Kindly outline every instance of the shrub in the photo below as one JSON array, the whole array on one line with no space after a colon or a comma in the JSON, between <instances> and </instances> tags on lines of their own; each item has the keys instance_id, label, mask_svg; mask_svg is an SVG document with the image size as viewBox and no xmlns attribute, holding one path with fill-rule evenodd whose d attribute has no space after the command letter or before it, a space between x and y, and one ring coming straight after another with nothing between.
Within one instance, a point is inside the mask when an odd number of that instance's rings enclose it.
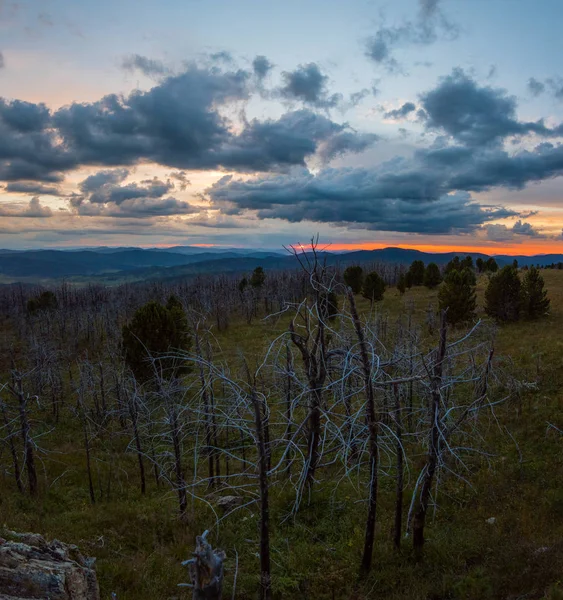
<instances>
[{"instance_id":1,"label":"shrub","mask_svg":"<svg viewBox=\"0 0 563 600\"><path fill-rule=\"evenodd\" d=\"M501 322L515 321L519 319L521 304L521 283L517 271L511 266L507 265L491 278L485 293L485 309L487 314L492 317Z\"/></svg>"},{"instance_id":2,"label":"shrub","mask_svg":"<svg viewBox=\"0 0 563 600\"><path fill-rule=\"evenodd\" d=\"M447 310L446 317L447 321L453 325L473 319L475 315L476 302L475 285L475 277L473 272L467 268L461 271L457 270L452 270L445 276L443 284L438 293L439 306L440 310Z\"/></svg>"},{"instance_id":3,"label":"shrub","mask_svg":"<svg viewBox=\"0 0 563 600\"><path fill-rule=\"evenodd\" d=\"M424 280L424 285L429 288L432 289L438 286L442 282L442 277L439 268L437 264L432 262L428 264L425 271Z\"/></svg>"},{"instance_id":4,"label":"shrub","mask_svg":"<svg viewBox=\"0 0 563 600\"><path fill-rule=\"evenodd\" d=\"M343 275L344 280L347 286L351 288L353 293L357 295L361 292L363 284L364 277L363 270L360 266L351 266L346 268Z\"/></svg>"},{"instance_id":5,"label":"shrub","mask_svg":"<svg viewBox=\"0 0 563 600\"><path fill-rule=\"evenodd\" d=\"M547 297L547 292L544 288L544 280L537 268L533 267L525 273L522 285L522 309L527 318L536 318L544 315L549 311L550 301Z\"/></svg>"},{"instance_id":6,"label":"shrub","mask_svg":"<svg viewBox=\"0 0 563 600\"><path fill-rule=\"evenodd\" d=\"M371 303L381 301L383 297L385 289L385 281L375 272L371 272L366 276L363 287L362 294L364 298L368 299Z\"/></svg>"},{"instance_id":7,"label":"shrub","mask_svg":"<svg viewBox=\"0 0 563 600\"><path fill-rule=\"evenodd\" d=\"M39 295L35 297L28 300L27 305L27 311L31 313L35 312L39 310L53 310L58 308L58 302L56 297L54 293L50 291L44 291Z\"/></svg>"},{"instance_id":8,"label":"shrub","mask_svg":"<svg viewBox=\"0 0 563 600\"><path fill-rule=\"evenodd\" d=\"M154 373L148 361L149 356L157 358L162 354L175 350L188 351L190 346L189 330L185 313L178 299L172 296L164 307L158 302L152 301L139 308L135 313L130 324L124 326L122 332L122 348L125 360L138 380L145 381L151 378ZM174 358L160 358L160 365L165 376L169 377L180 374L186 371L186 365Z\"/></svg>"}]
</instances>

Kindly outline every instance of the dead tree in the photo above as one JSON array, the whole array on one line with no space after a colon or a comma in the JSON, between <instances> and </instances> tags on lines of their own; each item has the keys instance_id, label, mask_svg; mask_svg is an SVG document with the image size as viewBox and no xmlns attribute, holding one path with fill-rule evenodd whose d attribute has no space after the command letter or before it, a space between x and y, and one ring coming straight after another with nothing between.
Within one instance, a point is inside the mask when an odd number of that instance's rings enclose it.
<instances>
[{"instance_id":1,"label":"dead tree","mask_svg":"<svg viewBox=\"0 0 563 600\"><path fill-rule=\"evenodd\" d=\"M348 296L354 328L358 339L366 400L366 420L368 428L369 442L369 471L370 477L368 503L368 514L366 523L363 554L361 562L360 573L365 576L370 572L374 545L377 504L379 455L378 437L379 425L376 416L375 400L372 376L372 368L368 352L368 348L363 330L356 307L353 293L349 288Z\"/></svg>"},{"instance_id":2,"label":"dead tree","mask_svg":"<svg viewBox=\"0 0 563 600\"><path fill-rule=\"evenodd\" d=\"M430 425L427 456L422 481L420 497L413 518L412 526L413 546L416 553L421 556L424 541L424 530L432 486L437 467L440 454L441 434L441 423L442 379L444 362L447 350L446 339L447 329L446 312L442 311L440 322L440 337L438 349L431 376L431 398Z\"/></svg>"},{"instance_id":3,"label":"dead tree","mask_svg":"<svg viewBox=\"0 0 563 600\"><path fill-rule=\"evenodd\" d=\"M182 564L189 567L189 572L192 584L180 584L182 587L193 587L193 600L222 600L222 593L224 574L224 568L223 564L226 557L225 553L212 548L206 538L210 532L206 531L200 536L197 536L195 552L193 554L193 558L183 562Z\"/></svg>"}]
</instances>

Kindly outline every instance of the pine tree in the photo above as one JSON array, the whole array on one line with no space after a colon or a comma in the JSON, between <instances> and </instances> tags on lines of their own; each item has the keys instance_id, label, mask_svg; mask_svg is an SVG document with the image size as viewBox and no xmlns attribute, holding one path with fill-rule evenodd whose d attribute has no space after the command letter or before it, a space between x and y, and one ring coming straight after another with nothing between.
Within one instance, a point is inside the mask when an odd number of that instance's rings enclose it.
<instances>
[{"instance_id":1,"label":"pine tree","mask_svg":"<svg viewBox=\"0 0 563 600\"><path fill-rule=\"evenodd\" d=\"M405 292L407 287L407 278L405 274L406 273L401 273L398 279L397 286L398 291L402 296Z\"/></svg>"},{"instance_id":2,"label":"pine tree","mask_svg":"<svg viewBox=\"0 0 563 600\"><path fill-rule=\"evenodd\" d=\"M27 310L30 314L39 310L53 310L58 308L58 301L54 293L48 290L43 292L38 296L29 299L27 303Z\"/></svg>"},{"instance_id":3,"label":"pine tree","mask_svg":"<svg viewBox=\"0 0 563 600\"><path fill-rule=\"evenodd\" d=\"M473 319L475 315L476 301L474 274L471 270L466 268L461 271L457 270L452 270L445 276L444 281L438 293L439 307L441 311L447 309L446 318L448 322L453 325Z\"/></svg>"},{"instance_id":4,"label":"pine tree","mask_svg":"<svg viewBox=\"0 0 563 600\"><path fill-rule=\"evenodd\" d=\"M429 288L432 289L436 287L441 283L442 279L441 273L439 268L437 264L432 262L428 264L425 271L424 280L424 285Z\"/></svg>"},{"instance_id":5,"label":"pine tree","mask_svg":"<svg viewBox=\"0 0 563 600\"><path fill-rule=\"evenodd\" d=\"M356 295L360 293L362 289L364 277L363 270L360 266L350 266L346 268L343 274L344 281L347 286L351 288L353 293Z\"/></svg>"},{"instance_id":6,"label":"pine tree","mask_svg":"<svg viewBox=\"0 0 563 600\"><path fill-rule=\"evenodd\" d=\"M483 273L485 269L485 261L480 257L479 256L476 260L476 266L479 273Z\"/></svg>"},{"instance_id":7,"label":"pine tree","mask_svg":"<svg viewBox=\"0 0 563 600\"><path fill-rule=\"evenodd\" d=\"M455 256L453 259L448 262L444 270L445 275L446 275L453 271L461 271L463 267L461 262L459 256Z\"/></svg>"},{"instance_id":8,"label":"pine tree","mask_svg":"<svg viewBox=\"0 0 563 600\"><path fill-rule=\"evenodd\" d=\"M137 379L141 381L146 381L152 378L154 374L148 357L156 358L172 351L187 351L190 346L189 330L185 313L179 301L171 296L166 307L157 302L152 301L139 308L135 313L130 324L124 326L122 332L122 348L125 360ZM159 365L162 369L164 375L168 377L180 374L186 370L186 365L173 358L161 358Z\"/></svg>"},{"instance_id":9,"label":"pine tree","mask_svg":"<svg viewBox=\"0 0 563 600\"><path fill-rule=\"evenodd\" d=\"M549 311L550 301L547 297L547 292L544 288L544 281L538 269L533 267L525 273L522 285L522 306L524 314L529 318L536 318L544 315Z\"/></svg>"},{"instance_id":10,"label":"pine tree","mask_svg":"<svg viewBox=\"0 0 563 600\"><path fill-rule=\"evenodd\" d=\"M485 266L486 271L493 273L496 273L498 270L498 265L496 261L493 257L491 257L486 261Z\"/></svg>"},{"instance_id":11,"label":"pine tree","mask_svg":"<svg viewBox=\"0 0 563 600\"><path fill-rule=\"evenodd\" d=\"M371 304L382 300L385 289L385 281L375 272L371 272L366 276L363 287L362 292L363 297L370 300Z\"/></svg>"},{"instance_id":12,"label":"pine tree","mask_svg":"<svg viewBox=\"0 0 563 600\"><path fill-rule=\"evenodd\" d=\"M254 269L254 270L250 279L250 285L254 288L261 288L265 282L266 276L263 267L259 266Z\"/></svg>"},{"instance_id":13,"label":"pine tree","mask_svg":"<svg viewBox=\"0 0 563 600\"><path fill-rule=\"evenodd\" d=\"M514 267L507 265L491 278L485 293L485 309L487 314L492 317L501 322L515 321L519 320L521 305L521 284L518 273Z\"/></svg>"},{"instance_id":14,"label":"pine tree","mask_svg":"<svg viewBox=\"0 0 563 600\"><path fill-rule=\"evenodd\" d=\"M413 286L418 286L423 285L424 280L425 268L423 261L419 260L414 260L409 269L409 273L411 274L411 282Z\"/></svg>"}]
</instances>

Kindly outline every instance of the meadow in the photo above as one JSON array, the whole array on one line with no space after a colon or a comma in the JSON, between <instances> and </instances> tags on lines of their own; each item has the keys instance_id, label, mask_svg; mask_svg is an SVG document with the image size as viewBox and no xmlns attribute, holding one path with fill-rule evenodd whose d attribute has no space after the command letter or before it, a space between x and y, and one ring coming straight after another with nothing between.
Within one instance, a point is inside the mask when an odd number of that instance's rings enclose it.
<instances>
[{"instance_id":1,"label":"meadow","mask_svg":"<svg viewBox=\"0 0 563 600\"><path fill-rule=\"evenodd\" d=\"M330 466L318 471L316 483L293 516L294 489L280 478L271 482L270 507L273 599L300 598L314 600L381 598L422 600L563 597L563 485L563 393L563 271L542 270L551 303L550 314L542 319L504 325L495 329L495 353L525 387L494 409L480 432L482 452L468 461L463 476L444 478L432 505L423 560L415 560L410 539L403 537L399 551L392 546L394 483L393 473L382 473L372 570L366 578L357 580L366 514L365 473L340 479L340 471ZM259 512L256 503L223 517L214 500L232 491L218 487L206 491L206 498L190 496L186 519L179 519L175 491L152 477L147 463L147 490L141 495L128 429L107 424L108 435L91 435L93 493L89 489L80 421L55 417L46 399L30 407L37 432L42 432L37 454L40 491L35 497L19 493L14 481L7 442L1 448L0 520L6 529L30 531L78 545L84 554L96 557L102 598L110 598L113 591L119 600L146 600L190 597L190 592L176 586L189 578L180 563L191 555L196 535L210 528L212 544L226 551L225 598L233 597L247 600L256 597L259 578L258 531ZM287 332L290 317L285 314L255 318L250 324L243 318L232 319L227 329L210 333L214 361L240 372L242 355L250 365L258 365L271 341ZM429 306L437 307L437 291L416 286L402 295L391 286L373 310L365 299L357 298L361 318L383 318L390 328L408 314L430 348L439 334L426 328ZM408 458L405 474L405 511L424 455L417 449ZM21 343L9 319L3 320L3 345L13 347ZM478 277L478 317L488 322L483 310L486 275ZM192 474L190 440L185 442L187 482ZM71 371L62 384L72 399ZM74 400L68 398L62 412L73 410ZM464 335L461 329L450 333L452 337Z\"/></svg>"}]
</instances>

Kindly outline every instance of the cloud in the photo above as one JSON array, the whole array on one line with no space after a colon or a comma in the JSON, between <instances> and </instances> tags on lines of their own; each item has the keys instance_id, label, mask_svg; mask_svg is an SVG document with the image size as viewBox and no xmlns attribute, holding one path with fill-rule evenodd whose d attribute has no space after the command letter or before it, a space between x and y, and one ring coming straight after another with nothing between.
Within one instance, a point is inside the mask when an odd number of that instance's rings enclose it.
<instances>
[{"instance_id":1,"label":"cloud","mask_svg":"<svg viewBox=\"0 0 563 600\"><path fill-rule=\"evenodd\" d=\"M185 191L185 190L191 183L184 171L179 171L175 172L172 172L167 176L179 182L179 186L181 191Z\"/></svg>"},{"instance_id":2,"label":"cloud","mask_svg":"<svg viewBox=\"0 0 563 600\"><path fill-rule=\"evenodd\" d=\"M261 81L265 78L272 69L274 65L263 55L259 55L254 58L252 65L253 71L257 78Z\"/></svg>"},{"instance_id":3,"label":"cloud","mask_svg":"<svg viewBox=\"0 0 563 600\"><path fill-rule=\"evenodd\" d=\"M28 182L14 182L9 184L5 187L5 191L11 193L21 193L35 195L45 195L60 196L64 194L58 187L45 185L40 183Z\"/></svg>"},{"instance_id":4,"label":"cloud","mask_svg":"<svg viewBox=\"0 0 563 600\"><path fill-rule=\"evenodd\" d=\"M139 71L147 77L167 75L170 71L161 61L145 57L138 54L133 54L123 59L122 64L122 68L128 71Z\"/></svg>"},{"instance_id":5,"label":"cloud","mask_svg":"<svg viewBox=\"0 0 563 600\"><path fill-rule=\"evenodd\" d=\"M32 197L26 208L22 208L22 204L14 204L4 203L0 204L0 216L4 217L21 218L19 217L32 218L48 218L52 216L52 210L47 206L42 206L38 197Z\"/></svg>"},{"instance_id":6,"label":"cloud","mask_svg":"<svg viewBox=\"0 0 563 600\"><path fill-rule=\"evenodd\" d=\"M5 67L5 61L4 56L2 52L0 52L0 69L6 68Z\"/></svg>"},{"instance_id":7,"label":"cloud","mask_svg":"<svg viewBox=\"0 0 563 600\"><path fill-rule=\"evenodd\" d=\"M542 94L545 90L545 84L541 82L533 77L528 80L527 87L531 94L536 97Z\"/></svg>"},{"instance_id":8,"label":"cloud","mask_svg":"<svg viewBox=\"0 0 563 600\"><path fill-rule=\"evenodd\" d=\"M74 103L52 112L41 104L0 100L0 180L55 182L62 181L65 172L84 166L128 167L145 161L179 169L230 169L245 172L260 170L273 171L303 164L306 158L315 154L321 142L349 128L338 124L310 110L289 111L278 119L242 121L237 128L225 115L225 110L235 102L248 100L251 92L250 73L244 70L222 71L217 67L204 69L191 64L184 73L167 77L148 91L137 90L126 96L109 95L93 103ZM309 99L318 108L332 104L332 97L326 96L322 85ZM361 147L362 143L354 144L349 134L349 148Z\"/></svg>"},{"instance_id":9,"label":"cloud","mask_svg":"<svg viewBox=\"0 0 563 600\"><path fill-rule=\"evenodd\" d=\"M395 57L394 52L399 48L410 46L427 46L432 44L442 37L443 39L452 40L457 38L460 31L458 26L449 21L439 6L439 0L421 0L419 13L415 21L407 21L398 26L384 26L378 29L367 41L365 45L365 53L367 57L378 65L385 67L390 72L400 71L402 67Z\"/></svg>"},{"instance_id":10,"label":"cloud","mask_svg":"<svg viewBox=\"0 0 563 600\"><path fill-rule=\"evenodd\" d=\"M115 169L113 170L103 170L89 176L79 184L79 189L85 193L93 192L102 188L108 184L118 184L125 180L129 174L128 169Z\"/></svg>"},{"instance_id":11,"label":"cloud","mask_svg":"<svg viewBox=\"0 0 563 600\"><path fill-rule=\"evenodd\" d=\"M452 74L442 78L438 86L422 96L423 107L428 117L426 124L428 129L442 130L459 142L469 145L497 144L507 137L515 135L521 136L532 133L546 137L562 135L563 128L548 129L542 121L530 122L519 122L516 117L516 97L507 95L504 90L492 88L488 86L480 86L460 69L455 69Z\"/></svg>"},{"instance_id":12,"label":"cloud","mask_svg":"<svg viewBox=\"0 0 563 600\"><path fill-rule=\"evenodd\" d=\"M405 118L412 112L416 110L415 104L411 102L405 102L400 108L386 112L384 114L384 118L389 119L397 120L401 120Z\"/></svg>"},{"instance_id":13,"label":"cloud","mask_svg":"<svg viewBox=\"0 0 563 600\"><path fill-rule=\"evenodd\" d=\"M103 170L83 180L79 185L82 195L75 195L70 198L70 205L79 214L83 216L103 216L141 218L191 214L198 211L187 202L178 200L172 197L164 197L176 187L171 180L163 181L157 178L121 185L129 173L126 169L116 169L112 171Z\"/></svg>"},{"instance_id":14,"label":"cloud","mask_svg":"<svg viewBox=\"0 0 563 600\"><path fill-rule=\"evenodd\" d=\"M545 237L529 223L519 220L510 228L503 224L488 224L484 226L486 233L488 239L495 242L518 241L517 236L538 238Z\"/></svg>"},{"instance_id":15,"label":"cloud","mask_svg":"<svg viewBox=\"0 0 563 600\"><path fill-rule=\"evenodd\" d=\"M260 219L275 218L293 222L310 221L352 226L373 230L435 234L444 234L454 232L469 232L479 228L485 222L514 214L502 208L484 208L472 200L467 192L447 193L433 182L424 180L424 175L398 177L392 172L382 172L366 169L328 169L315 175L305 170L298 174L274 176L245 181L227 176L212 186L207 191L214 206L221 209L225 214L239 214L250 210Z\"/></svg>"},{"instance_id":16,"label":"cloud","mask_svg":"<svg viewBox=\"0 0 563 600\"><path fill-rule=\"evenodd\" d=\"M284 98L288 100L296 100L315 107L326 109L336 107L343 99L341 94L334 94L330 95L327 88L328 76L324 75L316 63L309 63L304 65L300 65L297 69L291 72L283 72L284 85L279 90L279 94Z\"/></svg>"}]
</instances>

